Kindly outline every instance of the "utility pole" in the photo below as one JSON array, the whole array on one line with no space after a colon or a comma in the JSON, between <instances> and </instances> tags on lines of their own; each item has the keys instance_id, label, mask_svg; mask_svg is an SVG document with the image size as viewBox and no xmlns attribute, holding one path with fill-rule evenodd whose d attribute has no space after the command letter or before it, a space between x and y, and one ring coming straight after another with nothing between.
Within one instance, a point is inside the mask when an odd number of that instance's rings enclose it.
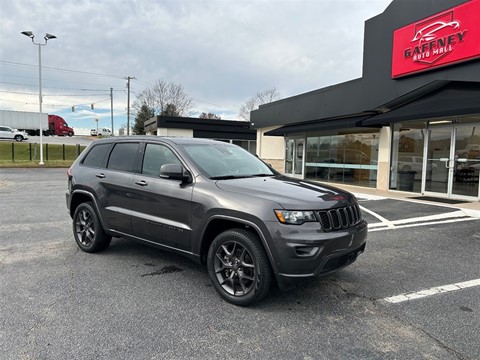
<instances>
[{"instance_id":1,"label":"utility pole","mask_svg":"<svg viewBox=\"0 0 480 360\"><path fill-rule=\"evenodd\" d=\"M110 92L111 106L111 124L112 136L114 136L114 130L113 113L113 88L110 88Z\"/></svg>"},{"instance_id":2,"label":"utility pole","mask_svg":"<svg viewBox=\"0 0 480 360\"><path fill-rule=\"evenodd\" d=\"M130 134L130 81L131 79L135 79L135 77L127 76L127 116L127 136L131 135Z\"/></svg>"}]
</instances>

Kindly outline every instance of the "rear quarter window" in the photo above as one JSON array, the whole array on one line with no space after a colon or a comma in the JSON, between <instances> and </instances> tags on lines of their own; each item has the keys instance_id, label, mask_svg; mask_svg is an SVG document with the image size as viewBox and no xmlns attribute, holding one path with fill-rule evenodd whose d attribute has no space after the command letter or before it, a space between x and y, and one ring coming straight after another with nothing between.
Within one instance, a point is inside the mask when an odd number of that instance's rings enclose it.
<instances>
[{"instance_id":1,"label":"rear quarter window","mask_svg":"<svg viewBox=\"0 0 480 360\"><path fill-rule=\"evenodd\" d=\"M89 151L85 157L82 162L82 165L90 167L102 167L103 165L109 149L110 148L110 144L100 144L95 146Z\"/></svg>"}]
</instances>

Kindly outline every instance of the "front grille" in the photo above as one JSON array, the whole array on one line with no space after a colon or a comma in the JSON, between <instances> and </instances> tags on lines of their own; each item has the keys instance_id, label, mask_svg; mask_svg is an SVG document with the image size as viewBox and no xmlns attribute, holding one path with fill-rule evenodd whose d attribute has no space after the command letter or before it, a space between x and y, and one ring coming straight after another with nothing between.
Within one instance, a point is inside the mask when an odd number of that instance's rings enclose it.
<instances>
[{"instance_id":1,"label":"front grille","mask_svg":"<svg viewBox=\"0 0 480 360\"><path fill-rule=\"evenodd\" d=\"M362 219L361 212L358 204L347 206L347 207L318 211L316 212L319 219L321 223L323 230L327 232L332 231L344 229L351 227L359 223Z\"/></svg>"}]
</instances>

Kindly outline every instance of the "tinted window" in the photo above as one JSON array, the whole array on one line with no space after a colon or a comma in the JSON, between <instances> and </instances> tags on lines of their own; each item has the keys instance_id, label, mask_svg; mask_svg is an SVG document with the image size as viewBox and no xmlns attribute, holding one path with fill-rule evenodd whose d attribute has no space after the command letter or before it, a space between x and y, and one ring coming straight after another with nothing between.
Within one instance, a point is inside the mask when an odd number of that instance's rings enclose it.
<instances>
[{"instance_id":1,"label":"tinted window","mask_svg":"<svg viewBox=\"0 0 480 360\"><path fill-rule=\"evenodd\" d=\"M160 167L165 164L181 164L181 163L176 156L170 149L165 146L158 144L147 144L146 146L143 164L142 169L142 174L154 176L159 176Z\"/></svg>"},{"instance_id":2,"label":"tinted window","mask_svg":"<svg viewBox=\"0 0 480 360\"><path fill-rule=\"evenodd\" d=\"M93 167L102 167L105 158L107 153L110 146L110 144L101 144L93 147L88 153L84 159L82 163L83 165Z\"/></svg>"},{"instance_id":3,"label":"tinted window","mask_svg":"<svg viewBox=\"0 0 480 360\"><path fill-rule=\"evenodd\" d=\"M107 167L108 168L114 170L118 170L122 171L133 172L135 167L135 161L137 154L138 147L138 143L117 143L111 152Z\"/></svg>"}]
</instances>

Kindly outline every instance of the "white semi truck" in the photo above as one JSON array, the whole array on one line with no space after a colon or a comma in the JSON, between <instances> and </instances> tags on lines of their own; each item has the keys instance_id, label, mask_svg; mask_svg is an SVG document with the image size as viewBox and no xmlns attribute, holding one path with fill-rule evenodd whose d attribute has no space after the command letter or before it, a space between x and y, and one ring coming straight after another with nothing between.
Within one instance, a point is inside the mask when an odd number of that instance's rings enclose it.
<instances>
[{"instance_id":1,"label":"white semi truck","mask_svg":"<svg viewBox=\"0 0 480 360\"><path fill-rule=\"evenodd\" d=\"M7 126L25 132L29 135L39 135L40 127L42 130L44 135L55 135L66 136L64 135L73 136L74 134L74 130L68 126L64 119L56 115L43 114L40 119L40 113L31 112L0 110L0 126Z\"/></svg>"}]
</instances>

